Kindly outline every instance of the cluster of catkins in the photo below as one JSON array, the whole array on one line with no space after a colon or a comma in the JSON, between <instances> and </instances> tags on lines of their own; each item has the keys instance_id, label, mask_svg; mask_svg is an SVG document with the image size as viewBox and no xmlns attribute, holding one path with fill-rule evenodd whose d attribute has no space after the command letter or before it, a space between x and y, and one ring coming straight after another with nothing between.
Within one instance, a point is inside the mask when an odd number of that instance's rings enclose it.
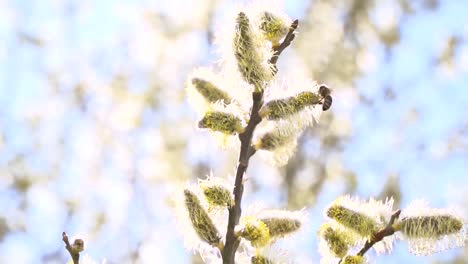
<instances>
[{"instance_id":1,"label":"cluster of catkins","mask_svg":"<svg viewBox=\"0 0 468 264\"><path fill-rule=\"evenodd\" d=\"M387 227L393 213L393 200L389 199L384 202L371 199L367 201L362 201L357 198L352 198L348 196L337 198L325 211L325 218L329 220L321 226L319 233L319 249L322 256L322 263L337 263L341 260L341 264L353 264L366 263L366 258L356 253L365 245L366 241L370 241L377 232ZM390 227L394 234L383 238L383 240L376 243L372 248L377 254L390 252L395 239L404 240L408 242L410 252L417 255L427 255L454 247L463 246L466 242L467 229L464 219L450 210L430 208L423 200L416 200L401 212L401 214Z\"/></svg>"},{"instance_id":2,"label":"cluster of catkins","mask_svg":"<svg viewBox=\"0 0 468 264\"><path fill-rule=\"evenodd\" d=\"M307 78L296 76L290 80L276 78L277 68L271 61L277 49L290 30L293 21L271 5L252 4L235 12L231 24L219 32L217 39L221 53L221 59L215 68L197 68L188 78L186 87L189 100L199 114L198 128L212 132L220 141L223 147L236 147L240 145L238 135L244 132L249 121L254 94L263 98L262 106L258 113L262 120L254 132L252 142L253 149L275 165L284 165L295 150L297 139L304 130L315 122L320 114L324 98L319 92L319 85ZM186 246L198 252L206 262L215 263L221 262L221 253L224 247L228 216L228 208L234 204L233 185L221 178L210 176L205 180L200 180L196 186L186 185L178 206L181 223L180 227L184 235ZM241 239L235 258L237 263L283 263L284 254L273 245L275 241L300 229L305 219L303 211L265 210L255 206L244 208L239 224L235 228L235 235Z\"/></svg>"},{"instance_id":3,"label":"cluster of catkins","mask_svg":"<svg viewBox=\"0 0 468 264\"><path fill-rule=\"evenodd\" d=\"M224 147L239 147L238 135L244 132L248 123L254 95L259 93L264 101L259 113L262 120L253 132L252 147L275 165L284 165L294 152L298 138L305 128L316 122L320 115L326 96L321 93L320 86L305 77L295 76L291 79L277 80L276 75L276 66L270 63L275 51L290 30L292 20L272 6L252 5L236 11L231 23L217 38L221 53L221 59L215 68L198 68L189 76L186 87L189 100L199 114L198 128L210 131L219 139ZM227 210L234 202L232 194L233 185L220 178L211 176L194 186L186 186L180 199L179 214L186 245L200 253L205 262L221 263L221 253L224 247L228 215ZM380 202L372 200L364 202L344 196L334 202L326 211L326 216L329 220L319 230L320 248L324 263L334 263L351 264L363 263L367 260L355 252L371 239L374 233L386 227L392 214L392 201ZM430 209L423 205L406 208L392 227L396 233L373 245L377 253L390 252L394 238L406 239L409 243L411 252L418 254L427 254L453 246L459 246L465 243L465 225L461 218L447 211ZM235 233L241 240L236 256L236 263L282 263L277 250L271 250L271 246L277 239L295 232L304 224L303 212L252 209L246 208L243 212L240 222L235 228Z\"/></svg>"},{"instance_id":4,"label":"cluster of catkins","mask_svg":"<svg viewBox=\"0 0 468 264\"><path fill-rule=\"evenodd\" d=\"M232 19L232 24L218 34L217 42L220 47L221 58L214 68L203 67L194 70L188 79L186 87L189 101L200 115L197 127L212 132L219 139L223 147L235 147L239 146L237 135L245 131L252 105L252 92L263 93L264 103L259 113L262 121L254 131L252 145L266 160L277 166L286 164L296 148L297 140L306 127L312 125L319 118L324 100L324 96L319 93L319 85L306 77L296 75L292 78L275 78L277 68L269 61L274 55L274 51L280 44L290 29L292 23L290 18L278 11L264 9L266 5L251 5L238 11Z\"/></svg>"},{"instance_id":5,"label":"cluster of catkins","mask_svg":"<svg viewBox=\"0 0 468 264\"><path fill-rule=\"evenodd\" d=\"M224 236L226 231L228 220L228 207L233 205L232 185L225 179L210 176L206 179L200 180L197 185L188 185L184 187L183 197L179 197L177 206L180 231L183 232L186 247L199 253L206 263L222 263L221 252L224 247L225 240ZM279 239L291 235L297 231L303 226L306 219L304 211L293 211L265 209L258 205L252 205L245 208L239 224L235 228L235 235L241 238L239 248L236 254L236 263L282 263L287 262L287 253L278 248L273 244Z\"/></svg>"}]
</instances>

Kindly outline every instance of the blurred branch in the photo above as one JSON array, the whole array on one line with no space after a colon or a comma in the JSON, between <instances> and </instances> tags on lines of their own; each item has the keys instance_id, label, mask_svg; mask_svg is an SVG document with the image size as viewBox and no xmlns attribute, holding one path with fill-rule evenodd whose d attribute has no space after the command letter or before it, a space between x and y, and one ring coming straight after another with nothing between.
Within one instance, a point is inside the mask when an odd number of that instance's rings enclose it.
<instances>
[{"instance_id":1,"label":"blurred branch","mask_svg":"<svg viewBox=\"0 0 468 264\"><path fill-rule=\"evenodd\" d=\"M44 47L44 42L41 38L25 32L17 32L17 36L20 42L29 44L40 48Z\"/></svg>"},{"instance_id":2,"label":"blurred branch","mask_svg":"<svg viewBox=\"0 0 468 264\"><path fill-rule=\"evenodd\" d=\"M79 264L79 259L80 255L79 254L83 249L84 245L83 240L79 239L75 239L73 245L70 245L68 237L66 233L64 231L62 234L62 239L66 246L66 248L72 258L74 264Z\"/></svg>"}]
</instances>

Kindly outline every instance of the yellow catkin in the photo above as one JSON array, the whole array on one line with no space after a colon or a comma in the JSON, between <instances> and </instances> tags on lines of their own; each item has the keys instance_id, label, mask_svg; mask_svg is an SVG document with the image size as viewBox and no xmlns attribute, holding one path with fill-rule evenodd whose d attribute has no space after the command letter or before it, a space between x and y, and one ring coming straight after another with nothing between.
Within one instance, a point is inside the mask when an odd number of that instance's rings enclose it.
<instances>
[{"instance_id":1,"label":"yellow catkin","mask_svg":"<svg viewBox=\"0 0 468 264\"><path fill-rule=\"evenodd\" d=\"M365 258L363 256L359 256L357 255L355 256L346 256L341 263L344 264L363 264L365 262Z\"/></svg>"},{"instance_id":2,"label":"yellow catkin","mask_svg":"<svg viewBox=\"0 0 468 264\"><path fill-rule=\"evenodd\" d=\"M266 133L261 136L254 146L257 149L262 149L270 151L274 150L287 144L294 140L296 135L293 133L288 133L282 130L275 129L275 130Z\"/></svg>"},{"instance_id":3,"label":"yellow catkin","mask_svg":"<svg viewBox=\"0 0 468 264\"><path fill-rule=\"evenodd\" d=\"M274 47L278 45L280 40L286 35L289 29L289 25L288 25L281 19L273 14L269 12L263 12L260 19L260 28L266 39L270 41Z\"/></svg>"},{"instance_id":4,"label":"yellow catkin","mask_svg":"<svg viewBox=\"0 0 468 264\"><path fill-rule=\"evenodd\" d=\"M210 205L217 206L230 206L233 204L233 200L231 194L231 192L223 186L217 185L213 185L215 186L201 186L201 188L204 194L206 199Z\"/></svg>"},{"instance_id":5,"label":"yellow catkin","mask_svg":"<svg viewBox=\"0 0 468 264\"><path fill-rule=\"evenodd\" d=\"M320 234L326 242L331 252L337 257L342 258L348 253L349 247L352 241L351 240L348 235L344 232L336 230L329 226L325 226L325 228L324 229L320 231Z\"/></svg>"},{"instance_id":6,"label":"yellow catkin","mask_svg":"<svg viewBox=\"0 0 468 264\"><path fill-rule=\"evenodd\" d=\"M354 231L358 234L364 237L370 237L376 230L377 232L378 224L372 218L362 213L352 210L340 205L332 205L327 211L327 216L333 219L337 222L345 227Z\"/></svg>"},{"instance_id":7,"label":"yellow catkin","mask_svg":"<svg viewBox=\"0 0 468 264\"><path fill-rule=\"evenodd\" d=\"M240 236L251 242L253 247L262 247L266 245L270 242L270 233L268 228L266 224L260 220L252 217L245 217L242 222L244 226L240 232Z\"/></svg>"},{"instance_id":8,"label":"yellow catkin","mask_svg":"<svg viewBox=\"0 0 468 264\"><path fill-rule=\"evenodd\" d=\"M282 99L273 100L265 104L261 112L262 117L266 117L266 118L271 120L275 120L288 117L301 111L306 107L315 105L320 103L320 96L312 92L303 92L294 96Z\"/></svg>"},{"instance_id":9,"label":"yellow catkin","mask_svg":"<svg viewBox=\"0 0 468 264\"><path fill-rule=\"evenodd\" d=\"M200 93L205 100L210 103L214 103L220 101L225 102L223 103L228 103L232 100L231 99L228 94L224 91L220 89L210 82L200 78L193 78L191 81L196 90Z\"/></svg>"},{"instance_id":10,"label":"yellow catkin","mask_svg":"<svg viewBox=\"0 0 468 264\"><path fill-rule=\"evenodd\" d=\"M199 128L205 128L226 134L234 134L243 132L243 129L241 121L239 118L232 114L223 112L215 111L210 111L205 114L202 120L200 120L198 124Z\"/></svg>"},{"instance_id":11,"label":"yellow catkin","mask_svg":"<svg viewBox=\"0 0 468 264\"><path fill-rule=\"evenodd\" d=\"M265 68L262 64L262 59L258 51L254 42L256 40L248 18L243 12L240 12L237 17L236 22L236 28L233 45L235 58L236 58L239 70L244 80L248 83L254 86L256 92L258 92L263 90L265 82L271 79L271 69Z\"/></svg>"},{"instance_id":12,"label":"yellow catkin","mask_svg":"<svg viewBox=\"0 0 468 264\"><path fill-rule=\"evenodd\" d=\"M401 220L401 222L397 225L397 229L400 229L402 233L406 236L410 238L432 238L437 239L442 236L447 235L458 233L463 227L463 222L459 219L450 215L436 215L432 216L421 216L409 217Z\"/></svg>"},{"instance_id":13,"label":"yellow catkin","mask_svg":"<svg viewBox=\"0 0 468 264\"><path fill-rule=\"evenodd\" d=\"M264 218L260 220L265 223L269 230L272 237L283 237L283 236L291 233L296 231L301 227L301 223L300 221L296 219L284 218Z\"/></svg>"},{"instance_id":14,"label":"yellow catkin","mask_svg":"<svg viewBox=\"0 0 468 264\"><path fill-rule=\"evenodd\" d=\"M254 264L273 264L274 262L267 258L263 256L259 255L255 256L254 255L251 259L251 263Z\"/></svg>"}]
</instances>

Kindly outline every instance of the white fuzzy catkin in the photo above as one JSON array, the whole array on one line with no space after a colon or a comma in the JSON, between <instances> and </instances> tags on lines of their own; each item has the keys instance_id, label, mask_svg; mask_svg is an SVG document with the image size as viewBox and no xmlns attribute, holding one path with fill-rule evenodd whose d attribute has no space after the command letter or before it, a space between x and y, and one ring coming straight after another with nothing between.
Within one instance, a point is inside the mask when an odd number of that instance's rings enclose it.
<instances>
[{"instance_id":1,"label":"white fuzzy catkin","mask_svg":"<svg viewBox=\"0 0 468 264\"><path fill-rule=\"evenodd\" d=\"M362 246L372 235L376 231L385 227L392 215L393 199L388 199L384 201L378 201L371 198L367 201L359 199L358 197L343 196L334 200L329 207L324 210L325 217L333 221L337 224L346 228L352 232L356 246ZM373 248L378 254L392 251L392 245L394 240L394 236L387 236L380 242L376 244Z\"/></svg>"},{"instance_id":2,"label":"white fuzzy catkin","mask_svg":"<svg viewBox=\"0 0 468 264\"><path fill-rule=\"evenodd\" d=\"M428 255L456 247L461 247L465 245L467 241L467 224L465 219L457 214L454 210L448 209L442 209L430 208L425 200L416 200L403 210L400 216L400 220L395 224L395 228L401 231L397 233L399 238L408 241L409 251L416 255Z\"/></svg>"}]
</instances>

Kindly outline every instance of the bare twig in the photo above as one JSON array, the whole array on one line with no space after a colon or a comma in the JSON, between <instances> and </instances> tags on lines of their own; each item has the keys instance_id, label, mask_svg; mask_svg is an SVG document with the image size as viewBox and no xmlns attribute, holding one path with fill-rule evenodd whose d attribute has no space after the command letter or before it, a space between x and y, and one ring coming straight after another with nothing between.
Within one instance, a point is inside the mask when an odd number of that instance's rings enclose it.
<instances>
[{"instance_id":1,"label":"bare twig","mask_svg":"<svg viewBox=\"0 0 468 264\"><path fill-rule=\"evenodd\" d=\"M255 149L251 145L253 133L256 127L261 121L262 119L259 114L259 110L263 105L263 92L254 92L252 95L253 103L248 124L244 132L238 135L241 143L241 147L239 156L234 189L233 191L235 204L229 208L229 214L228 225L226 235L226 242L222 252L223 264L235 264L235 254L241 240L235 235L234 228L239 222L241 214L241 203L243 192L243 177L247 169L250 158L255 153ZM294 31L298 25L298 20L295 20L284 40L280 45L274 48L274 54L269 61L276 69L276 63L280 54L285 48L289 46L294 37Z\"/></svg>"},{"instance_id":2,"label":"bare twig","mask_svg":"<svg viewBox=\"0 0 468 264\"><path fill-rule=\"evenodd\" d=\"M62 234L62 239L66 246L66 248L72 258L74 264L79 264L79 260L80 254L79 254L83 249L83 240L79 239L76 239L74 242L73 246L71 245L70 245L68 237L66 233L64 231Z\"/></svg>"}]
</instances>

